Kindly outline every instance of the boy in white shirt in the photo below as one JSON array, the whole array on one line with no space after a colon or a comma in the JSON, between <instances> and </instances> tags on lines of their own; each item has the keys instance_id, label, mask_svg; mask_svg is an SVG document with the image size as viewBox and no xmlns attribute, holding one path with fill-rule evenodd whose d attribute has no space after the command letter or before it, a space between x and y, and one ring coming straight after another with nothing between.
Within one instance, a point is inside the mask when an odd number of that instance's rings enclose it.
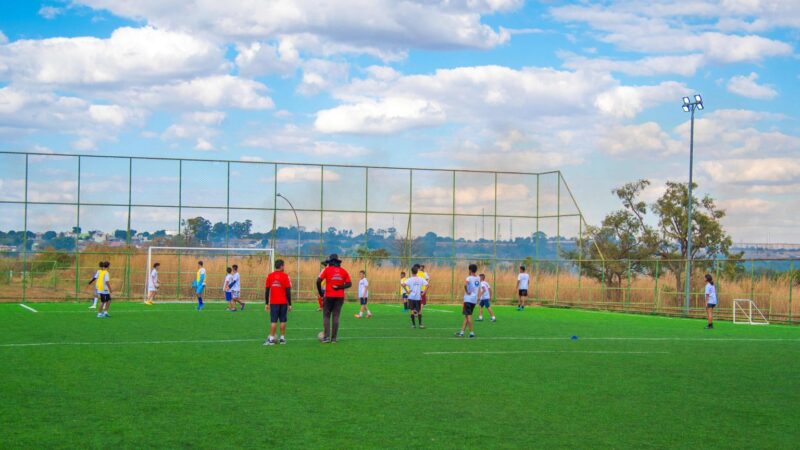
<instances>
[{"instance_id":1,"label":"boy in white shirt","mask_svg":"<svg viewBox=\"0 0 800 450\"><path fill-rule=\"evenodd\" d=\"M237 312L236 306L232 304L233 296L231 288L231 284L233 283L232 267L228 267L226 270L226 275L224 279L223 290L226 302L227 302L227 311Z\"/></svg>"},{"instance_id":2,"label":"boy in white shirt","mask_svg":"<svg viewBox=\"0 0 800 450\"><path fill-rule=\"evenodd\" d=\"M423 278L418 275L419 267L420 266L414 265L411 270L412 276L406 279L402 284L404 287L408 289L408 304L410 311L410 315L412 324L412 328L416 328L416 319L419 318L419 328L421 329L425 328L422 322L422 298L423 288L427 286L428 282Z\"/></svg>"},{"instance_id":3,"label":"boy in white shirt","mask_svg":"<svg viewBox=\"0 0 800 450\"><path fill-rule=\"evenodd\" d=\"M160 263L156 262L153 266L148 278L148 287L147 285L148 295L145 301L145 305L152 305L155 303L153 301L157 294L160 284L158 280L158 268L160 267Z\"/></svg>"},{"instance_id":4,"label":"boy in white shirt","mask_svg":"<svg viewBox=\"0 0 800 450\"><path fill-rule=\"evenodd\" d=\"M368 291L369 282L366 278L366 275L364 270L359 271L360 276L360 280L358 286L358 294L360 301L361 306L359 313L354 316L361 319L366 311L367 317L371 319L372 315L367 306L369 292Z\"/></svg>"},{"instance_id":5,"label":"boy in white shirt","mask_svg":"<svg viewBox=\"0 0 800 450\"><path fill-rule=\"evenodd\" d=\"M491 321L496 323L496 318L490 306L491 292L491 288L488 282L485 281L485 277L484 273L479 275L480 281L480 286L478 294L480 310L479 315L478 321L483 321L483 317L482 313L484 308L485 307L491 316Z\"/></svg>"},{"instance_id":6,"label":"boy in white shirt","mask_svg":"<svg viewBox=\"0 0 800 450\"><path fill-rule=\"evenodd\" d=\"M478 293L480 286L480 278L476 275L477 269L477 264L469 264L469 276L466 278L464 287L465 291L463 307L462 311L464 318L461 329L456 335L458 337L464 337L466 328L469 327L469 338L475 338L473 327L472 315L475 307L478 301Z\"/></svg>"},{"instance_id":7,"label":"boy in white shirt","mask_svg":"<svg viewBox=\"0 0 800 450\"><path fill-rule=\"evenodd\" d=\"M706 283L705 290L706 310L707 314L708 324L704 329L713 329L713 310L717 305L717 297L716 290L712 276L710 274L706 274L705 277Z\"/></svg>"},{"instance_id":8,"label":"boy in white shirt","mask_svg":"<svg viewBox=\"0 0 800 450\"><path fill-rule=\"evenodd\" d=\"M97 281L100 271L104 269L104 262L100 261L98 265L99 269L96 272L93 277L88 283L87 285L91 285ZM95 285L93 304L88 309L96 309L99 295Z\"/></svg>"},{"instance_id":9,"label":"boy in white shirt","mask_svg":"<svg viewBox=\"0 0 800 450\"><path fill-rule=\"evenodd\" d=\"M529 281L530 277L526 272L526 266L519 266L519 272L516 287L518 291L518 296L519 300L517 310L519 311L523 311L526 305L527 297L528 297Z\"/></svg>"},{"instance_id":10,"label":"boy in white shirt","mask_svg":"<svg viewBox=\"0 0 800 450\"><path fill-rule=\"evenodd\" d=\"M238 265L234 264L232 267L232 275L233 279L230 286L232 297L234 310L236 308L235 304L239 304L241 310L243 310L245 306L244 302L240 300L241 292L241 281L240 275L238 271Z\"/></svg>"}]
</instances>

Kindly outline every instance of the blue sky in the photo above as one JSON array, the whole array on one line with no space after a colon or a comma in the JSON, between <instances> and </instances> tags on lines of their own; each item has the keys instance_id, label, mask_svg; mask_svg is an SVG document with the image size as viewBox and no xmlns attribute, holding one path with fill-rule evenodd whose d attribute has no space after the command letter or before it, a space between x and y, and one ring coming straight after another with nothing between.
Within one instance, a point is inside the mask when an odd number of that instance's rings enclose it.
<instances>
[{"instance_id":1,"label":"blue sky","mask_svg":"<svg viewBox=\"0 0 800 450\"><path fill-rule=\"evenodd\" d=\"M502 0L410 1L212 1L147 0L124 2L105 0L2 2L0 8L0 150L211 158L215 159L342 163L533 171L562 170L591 224L617 206L611 188L644 177L654 182L645 197L653 201L668 181L686 181L688 157L688 116L679 109L681 96L700 92L707 108L697 115L695 176L702 192L716 197L728 213L725 223L737 242L800 242L800 125L796 101L800 96L800 2L727 0L578 2ZM0 180L10 185L17 174L0 170Z\"/></svg>"}]
</instances>

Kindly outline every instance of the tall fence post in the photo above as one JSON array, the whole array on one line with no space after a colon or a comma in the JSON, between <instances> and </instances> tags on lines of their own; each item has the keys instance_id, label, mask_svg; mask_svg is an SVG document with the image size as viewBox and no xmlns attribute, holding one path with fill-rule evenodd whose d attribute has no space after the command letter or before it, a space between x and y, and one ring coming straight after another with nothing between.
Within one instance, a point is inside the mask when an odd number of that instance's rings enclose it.
<instances>
[{"instance_id":1,"label":"tall fence post","mask_svg":"<svg viewBox=\"0 0 800 450\"><path fill-rule=\"evenodd\" d=\"M26 303L26 279L28 248L27 240L28 234L28 202L29 180L29 155L25 154L25 170L24 193L24 211L23 226L24 230L23 237L23 264L21 273L22 289L22 302Z\"/></svg>"},{"instance_id":2,"label":"tall fence post","mask_svg":"<svg viewBox=\"0 0 800 450\"><path fill-rule=\"evenodd\" d=\"M556 269L555 267L556 275L556 285L554 302L557 306L559 298L560 278L561 254L561 246L560 223L560 214L561 172L558 170L556 179L557 189L557 197L556 236Z\"/></svg>"},{"instance_id":3,"label":"tall fence post","mask_svg":"<svg viewBox=\"0 0 800 450\"><path fill-rule=\"evenodd\" d=\"M182 243L185 245L186 239L185 234L181 239L182 233L181 227L182 225L182 166L183 160L179 160L178 187L178 224L177 235ZM181 252L177 250L177 265L176 288L176 297L179 301L182 293L181 286L182 277L181 268Z\"/></svg>"},{"instance_id":4,"label":"tall fence post","mask_svg":"<svg viewBox=\"0 0 800 450\"><path fill-rule=\"evenodd\" d=\"M788 300L789 304L789 324L791 325L793 322L793 310L792 301L793 287L795 280L796 275L794 271L794 260L790 261L789 292L789 296Z\"/></svg>"},{"instance_id":5,"label":"tall fence post","mask_svg":"<svg viewBox=\"0 0 800 450\"><path fill-rule=\"evenodd\" d=\"M493 279L493 291L497 297L496 291L497 285L497 220L498 204L497 200L498 184L498 175L495 171L494 176L494 196L493 219L493 257L492 261Z\"/></svg>"},{"instance_id":6,"label":"tall fence post","mask_svg":"<svg viewBox=\"0 0 800 450\"><path fill-rule=\"evenodd\" d=\"M128 201L126 239L126 251L127 255L126 259L125 282L126 282L124 291L126 299L131 299L131 266L132 260L131 256L132 252L131 244L132 246L131 225L132 201L132 164L133 158L128 158L129 166L129 172Z\"/></svg>"},{"instance_id":7,"label":"tall fence post","mask_svg":"<svg viewBox=\"0 0 800 450\"><path fill-rule=\"evenodd\" d=\"M80 283L79 279L80 267L80 258L79 243L80 233L76 233L74 245L75 247L73 251L75 259L75 288L74 297L76 301L78 300L80 291ZM80 229L80 219L81 211L80 213L81 201L81 164L82 160L81 156L78 156L77 161L77 194L76 217L76 223L77 229Z\"/></svg>"},{"instance_id":8,"label":"tall fence post","mask_svg":"<svg viewBox=\"0 0 800 450\"><path fill-rule=\"evenodd\" d=\"M452 202L451 225L452 251L451 272L451 303L455 303L455 264L453 264L456 258L456 239L455 235L456 229L455 220L456 222L456 197L455 193L456 189L456 171L452 171Z\"/></svg>"},{"instance_id":9,"label":"tall fence post","mask_svg":"<svg viewBox=\"0 0 800 450\"><path fill-rule=\"evenodd\" d=\"M628 278L627 283L626 305L626 309L628 308L631 302L632 292L631 293L632 281L632 264L630 259L628 259L627 278Z\"/></svg>"},{"instance_id":10,"label":"tall fence post","mask_svg":"<svg viewBox=\"0 0 800 450\"><path fill-rule=\"evenodd\" d=\"M654 294L653 313L656 313L658 310L658 288L659 280L660 272L659 274L660 268L660 261L656 259L655 274L655 279Z\"/></svg>"}]
</instances>

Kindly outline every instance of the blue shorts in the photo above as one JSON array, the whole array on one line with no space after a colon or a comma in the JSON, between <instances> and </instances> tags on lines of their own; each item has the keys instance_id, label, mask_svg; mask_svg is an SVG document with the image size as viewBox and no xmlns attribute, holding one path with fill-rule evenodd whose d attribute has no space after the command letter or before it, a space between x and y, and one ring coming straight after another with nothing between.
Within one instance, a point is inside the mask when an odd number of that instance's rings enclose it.
<instances>
[{"instance_id":1,"label":"blue shorts","mask_svg":"<svg viewBox=\"0 0 800 450\"><path fill-rule=\"evenodd\" d=\"M706 308L710 308L712 309L716 307L718 305L715 303L707 303Z\"/></svg>"},{"instance_id":2,"label":"blue shorts","mask_svg":"<svg viewBox=\"0 0 800 450\"><path fill-rule=\"evenodd\" d=\"M368 303L368 299L367 297L364 297L360 298L360 304L362 305L366 305Z\"/></svg>"},{"instance_id":3,"label":"blue shorts","mask_svg":"<svg viewBox=\"0 0 800 450\"><path fill-rule=\"evenodd\" d=\"M199 296L202 295L204 290L205 286L199 285L201 286L197 286L196 290L196 294Z\"/></svg>"},{"instance_id":4,"label":"blue shorts","mask_svg":"<svg viewBox=\"0 0 800 450\"><path fill-rule=\"evenodd\" d=\"M225 295L225 299L227 302L231 302L232 300L232 292L228 291L224 293Z\"/></svg>"},{"instance_id":5,"label":"blue shorts","mask_svg":"<svg viewBox=\"0 0 800 450\"><path fill-rule=\"evenodd\" d=\"M408 299L408 295L407 293L403 293L402 295L402 299L406 300Z\"/></svg>"},{"instance_id":6,"label":"blue shorts","mask_svg":"<svg viewBox=\"0 0 800 450\"><path fill-rule=\"evenodd\" d=\"M486 308L490 307L490 300L488 299L483 299L481 300L480 301L480 307L483 308L485 307Z\"/></svg>"}]
</instances>

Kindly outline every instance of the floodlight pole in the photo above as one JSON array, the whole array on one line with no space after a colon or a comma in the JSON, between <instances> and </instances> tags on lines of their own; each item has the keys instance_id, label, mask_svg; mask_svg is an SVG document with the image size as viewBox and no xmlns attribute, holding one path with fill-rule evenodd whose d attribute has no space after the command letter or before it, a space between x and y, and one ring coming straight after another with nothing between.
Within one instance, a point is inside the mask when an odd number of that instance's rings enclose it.
<instances>
[{"instance_id":1,"label":"floodlight pole","mask_svg":"<svg viewBox=\"0 0 800 450\"><path fill-rule=\"evenodd\" d=\"M701 96L696 94L693 102L687 97L683 97L683 111L691 113L690 126L690 148L689 177L687 207L687 242L685 288L684 315L688 317L690 308L690 291L692 258L692 206L693 176L693 145L694 123L695 110L704 108Z\"/></svg>"},{"instance_id":2,"label":"floodlight pole","mask_svg":"<svg viewBox=\"0 0 800 450\"><path fill-rule=\"evenodd\" d=\"M300 261L301 251L301 232L299 224L299 220L295 209L292 203L285 197L279 193L275 195L285 200L289 205L296 219L297 235L297 294L299 299L300 287L301 263Z\"/></svg>"}]
</instances>

